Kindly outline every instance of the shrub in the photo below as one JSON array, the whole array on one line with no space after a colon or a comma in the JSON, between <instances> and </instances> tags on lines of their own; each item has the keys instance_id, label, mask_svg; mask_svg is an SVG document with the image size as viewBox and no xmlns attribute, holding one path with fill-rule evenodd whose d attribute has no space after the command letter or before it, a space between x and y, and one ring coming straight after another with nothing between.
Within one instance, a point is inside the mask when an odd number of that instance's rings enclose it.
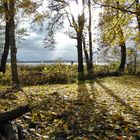
<instances>
[{"instance_id":1,"label":"shrub","mask_svg":"<svg viewBox=\"0 0 140 140\"><path fill-rule=\"evenodd\" d=\"M77 70L76 72L77 66L73 65L74 66L69 65L61 64L63 63L59 63L57 64L48 66L44 68L43 73L47 75L48 83L68 83L76 81L77 75Z\"/></svg>"},{"instance_id":2,"label":"shrub","mask_svg":"<svg viewBox=\"0 0 140 140\"><path fill-rule=\"evenodd\" d=\"M30 65L19 65L18 67L19 79L21 84L24 85L36 85L53 84L58 84L69 83L76 82L77 78L77 66L75 65L67 65L60 63L56 64L50 65L34 65L36 66ZM11 77L9 74L7 78L7 76L5 77L8 81L9 82L11 81ZM3 79L2 80L3 82Z\"/></svg>"},{"instance_id":3,"label":"shrub","mask_svg":"<svg viewBox=\"0 0 140 140\"><path fill-rule=\"evenodd\" d=\"M77 65L68 65L60 63L56 64L50 65L18 65L18 71L20 83L23 85L37 85L52 84L56 84L71 83L76 82L78 77L77 69ZM113 71L117 71L119 63L116 62L109 65L94 65L93 67L94 69L94 74L102 74L100 75L106 74ZM4 74L0 73L0 84L3 85L10 85L11 83L11 70L9 65L8 64L6 74ZM88 75L84 75L82 78L82 80L86 80L90 78L92 79L93 75L92 75L93 73L92 73ZM128 69L127 67L126 70Z\"/></svg>"},{"instance_id":4,"label":"shrub","mask_svg":"<svg viewBox=\"0 0 140 140\"><path fill-rule=\"evenodd\" d=\"M11 85L11 72L10 65L5 66L7 67L6 74L0 73L0 84L3 85L9 85L7 86Z\"/></svg>"}]
</instances>

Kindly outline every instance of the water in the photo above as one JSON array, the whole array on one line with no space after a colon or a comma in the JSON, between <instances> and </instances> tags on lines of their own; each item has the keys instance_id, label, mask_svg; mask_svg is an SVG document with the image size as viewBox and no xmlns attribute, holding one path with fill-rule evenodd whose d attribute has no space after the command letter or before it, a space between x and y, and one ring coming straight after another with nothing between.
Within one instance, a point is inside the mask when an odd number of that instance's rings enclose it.
<instances>
[{"instance_id":1,"label":"water","mask_svg":"<svg viewBox=\"0 0 140 140\"><path fill-rule=\"evenodd\" d=\"M19 65L52 65L57 64L59 63L16 63ZM71 63L63 63L61 64L71 65ZM75 64L79 64L77 63L72 63Z\"/></svg>"},{"instance_id":2,"label":"water","mask_svg":"<svg viewBox=\"0 0 140 140\"><path fill-rule=\"evenodd\" d=\"M54 63L18 63L18 65L35 65L33 66L42 65L50 65L59 64L56 62L52 62ZM109 63L93 63L94 66L94 64L99 65L109 65ZM69 62L66 62L64 63L61 64L71 65L72 63ZM75 62L73 64L77 64L79 63ZM83 64L86 65L86 63Z\"/></svg>"}]
</instances>

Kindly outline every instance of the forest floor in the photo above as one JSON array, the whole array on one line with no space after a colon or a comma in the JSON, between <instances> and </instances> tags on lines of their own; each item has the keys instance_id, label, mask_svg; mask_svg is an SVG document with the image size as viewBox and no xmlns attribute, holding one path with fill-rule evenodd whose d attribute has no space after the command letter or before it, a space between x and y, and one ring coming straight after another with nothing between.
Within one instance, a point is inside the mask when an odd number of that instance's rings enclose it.
<instances>
[{"instance_id":1,"label":"forest floor","mask_svg":"<svg viewBox=\"0 0 140 140\"><path fill-rule=\"evenodd\" d=\"M41 140L45 139L52 140L56 135L60 135L64 137L66 133L69 140L97 140L95 139L103 140L140 140L140 77L134 76L122 76L120 77L111 77L98 79L91 81L87 81L79 83L71 84L58 84L52 85L36 86L24 87L24 92L16 92L18 93L8 95L4 98L0 100L0 110L5 111L10 110L22 104L30 103L31 106L38 104L39 106L34 109L31 113L28 113L15 121L23 126L26 131L32 133L31 139L37 139ZM1 87L3 90L8 87Z\"/></svg>"}]
</instances>

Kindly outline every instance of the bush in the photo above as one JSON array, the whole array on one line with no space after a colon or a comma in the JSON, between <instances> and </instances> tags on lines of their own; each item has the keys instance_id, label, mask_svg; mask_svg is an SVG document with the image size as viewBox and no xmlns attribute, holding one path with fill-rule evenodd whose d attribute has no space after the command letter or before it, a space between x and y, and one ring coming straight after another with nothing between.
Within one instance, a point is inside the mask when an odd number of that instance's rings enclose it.
<instances>
[{"instance_id":1,"label":"bush","mask_svg":"<svg viewBox=\"0 0 140 140\"><path fill-rule=\"evenodd\" d=\"M59 63L55 65L51 65L49 66L44 68L43 73L47 75L48 83L70 83L76 81L77 77L77 66L66 65L61 63Z\"/></svg>"},{"instance_id":2,"label":"bush","mask_svg":"<svg viewBox=\"0 0 140 140\"><path fill-rule=\"evenodd\" d=\"M11 74L8 72L5 74L0 73L0 84L3 85L9 85L7 86L11 85Z\"/></svg>"},{"instance_id":3,"label":"bush","mask_svg":"<svg viewBox=\"0 0 140 140\"><path fill-rule=\"evenodd\" d=\"M11 85L11 72L10 65L7 65L7 67L6 74L0 73L0 84L3 85L9 85L7 86Z\"/></svg>"},{"instance_id":4,"label":"bush","mask_svg":"<svg viewBox=\"0 0 140 140\"><path fill-rule=\"evenodd\" d=\"M19 78L21 85L35 85L52 84L58 84L69 83L76 82L77 78L77 66L75 65L67 65L59 63L58 64L50 65L39 65L35 66L29 65L20 65L18 66L18 70ZM11 83L11 74L10 67L8 67L5 75L1 74L0 75L0 84L3 85L10 85Z\"/></svg>"},{"instance_id":5,"label":"bush","mask_svg":"<svg viewBox=\"0 0 140 140\"><path fill-rule=\"evenodd\" d=\"M68 65L60 63L56 64L50 65L20 65L18 66L18 70L19 78L21 85L36 85L53 84L58 84L69 83L73 83L77 81L78 76L77 69L77 65ZM97 73L97 75L101 74L102 75L107 74L110 72L117 71L119 63L116 62L109 65L95 65L93 66L94 70L95 71L93 71L96 76ZM3 85L10 85L11 83L11 72L10 67L8 64L6 73L4 76L1 72L0 75L0 84ZM82 80L92 79L93 77L93 73L85 75L82 78ZM128 69L127 67L126 70Z\"/></svg>"}]
</instances>

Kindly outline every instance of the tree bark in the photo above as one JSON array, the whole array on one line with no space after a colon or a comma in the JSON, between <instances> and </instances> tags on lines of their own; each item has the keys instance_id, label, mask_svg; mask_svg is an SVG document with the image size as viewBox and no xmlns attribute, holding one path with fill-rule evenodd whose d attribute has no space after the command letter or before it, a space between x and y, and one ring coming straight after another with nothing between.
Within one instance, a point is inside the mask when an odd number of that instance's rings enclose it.
<instances>
[{"instance_id":1,"label":"tree bark","mask_svg":"<svg viewBox=\"0 0 140 140\"><path fill-rule=\"evenodd\" d=\"M86 47L85 38L83 36L83 48L85 56L86 65L87 67L87 71L91 70L90 69L90 65L88 51L87 53Z\"/></svg>"},{"instance_id":2,"label":"tree bark","mask_svg":"<svg viewBox=\"0 0 140 140\"><path fill-rule=\"evenodd\" d=\"M126 47L124 35L122 30L121 26L119 26L120 32L120 40L119 45L121 48L121 62L119 67L118 70L119 73L122 74L124 73L126 60Z\"/></svg>"},{"instance_id":3,"label":"tree bark","mask_svg":"<svg viewBox=\"0 0 140 140\"><path fill-rule=\"evenodd\" d=\"M138 73L137 72L137 48L136 46L134 53L134 74Z\"/></svg>"},{"instance_id":4,"label":"tree bark","mask_svg":"<svg viewBox=\"0 0 140 140\"><path fill-rule=\"evenodd\" d=\"M136 12L139 14L136 15L137 19L138 27L140 33L140 12L137 11L140 11L140 4L139 0L136 0Z\"/></svg>"},{"instance_id":5,"label":"tree bark","mask_svg":"<svg viewBox=\"0 0 140 140\"><path fill-rule=\"evenodd\" d=\"M77 32L77 45L78 59L78 72L80 73L84 72L83 60L83 56L82 45L82 33L81 32Z\"/></svg>"},{"instance_id":6,"label":"tree bark","mask_svg":"<svg viewBox=\"0 0 140 140\"><path fill-rule=\"evenodd\" d=\"M0 124L7 123L9 121L11 121L17 118L30 111L31 109L30 110L29 105L24 105L26 106L21 106L17 108L7 112L1 113L0 114Z\"/></svg>"},{"instance_id":7,"label":"tree bark","mask_svg":"<svg viewBox=\"0 0 140 140\"><path fill-rule=\"evenodd\" d=\"M83 14L79 15L78 16L78 26L76 30L77 36L77 44L78 58L78 70L79 74L82 76L80 73L83 73L84 72L83 57L82 41L82 36L84 25L84 11Z\"/></svg>"},{"instance_id":8,"label":"tree bark","mask_svg":"<svg viewBox=\"0 0 140 140\"><path fill-rule=\"evenodd\" d=\"M5 1L4 4L5 18L5 24L6 22L5 29L5 44L4 49L1 60L0 72L1 72L5 73L6 71L6 67L7 59L9 52L9 28L10 26L8 14L9 12L7 1Z\"/></svg>"},{"instance_id":9,"label":"tree bark","mask_svg":"<svg viewBox=\"0 0 140 140\"><path fill-rule=\"evenodd\" d=\"M15 40L15 24L14 20L15 12L15 0L13 0L9 2L9 8L11 12L9 13L11 13L10 16L10 33L9 31L10 38L10 42L11 58L11 63L12 79L12 84L13 88L19 88L20 86L19 80L18 78L17 65L17 61L16 57L17 51Z\"/></svg>"},{"instance_id":10,"label":"tree bark","mask_svg":"<svg viewBox=\"0 0 140 140\"><path fill-rule=\"evenodd\" d=\"M92 38L91 27L92 23L91 19L92 21L91 10L91 2L92 1L88 0L88 4L89 14L89 25L88 29L89 39L89 50L90 62L89 60L90 64L90 71L92 71L93 67L93 57L92 53L93 55L92 50Z\"/></svg>"},{"instance_id":11,"label":"tree bark","mask_svg":"<svg viewBox=\"0 0 140 140\"><path fill-rule=\"evenodd\" d=\"M120 65L118 69L118 74L124 74L126 59L126 47L124 34L120 23L118 24L119 36L119 45L121 48L121 60ZM117 9L117 16L119 20L119 13ZM119 8L119 1L116 2L116 3Z\"/></svg>"},{"instance_id":12,"label":"tree bark","mask_svg":"<svg viewBox=\"0 0 140 140\"><path fill-rule=\"evenodd\" d=\"M125 43L124 43L120 45L121 49L121 61L118 71L121 75L121 72L123 74L125 69L126 57L126 47Z\"/></svg>"}]
</instances>

